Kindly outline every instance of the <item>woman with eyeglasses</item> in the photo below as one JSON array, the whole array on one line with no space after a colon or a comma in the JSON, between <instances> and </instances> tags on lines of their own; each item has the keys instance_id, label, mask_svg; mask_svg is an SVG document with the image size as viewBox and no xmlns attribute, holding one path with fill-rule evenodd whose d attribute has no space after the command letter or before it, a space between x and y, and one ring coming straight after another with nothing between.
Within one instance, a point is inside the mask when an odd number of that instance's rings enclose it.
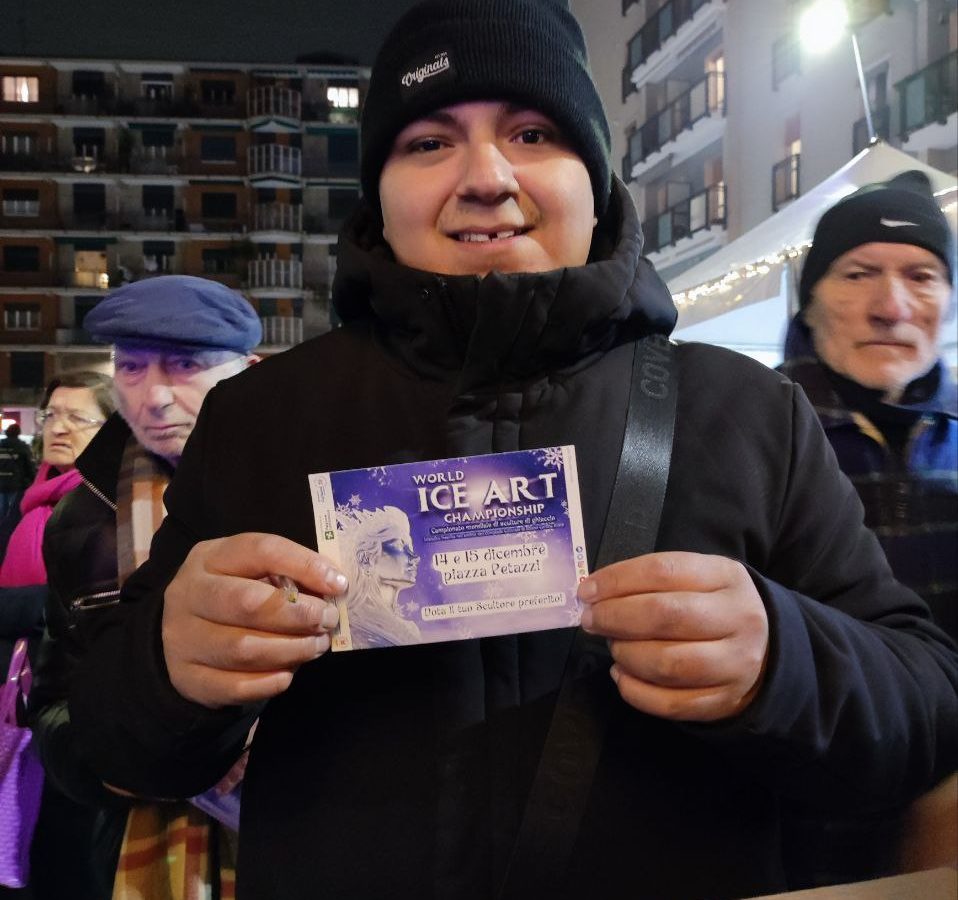
<instances>
[{"instance_id":1,"label":"woman with eyeglasses","mask_svg":"<svg viewBox=\"0 0 958 900\"><path fill-rule=\"evenodd\" d=\"M48 384L35 417L36 432L41 438L40 464L34 481L24 494L19 507L4 520L5 533L20 512L4 552L0 535L0 668L5 676L15 642L19 637L28 637L31 658L42 634L47 576L42 554L43 531L58 501L82 481L75 461L114 410L111 378L95 372L75 372L59 375ZM8 892L0 887L0 894L38 898L52 896L42 885L44 867L64 867L72 854L91 854L92 812L69 799L48 782L45 786L31 853L35 863L29 888Z\"/></svg>"},{"instance_id":2,"label":"woman with eyeglasses","mask_svg":"<svg viewBox=\"0 0 958 900\"><path fill-rule=\"evenodd\" d=\"M81 477L75 466L75 461L114 409L110 377L94 372L77 372L56 376L47 387L35 419L42 442L41 464L33 484L25 491L20 506L21 518L12 532L0 568L0 588L46 584L46 572L42 557L42 538L46 523L59 499L79 484Z\"/></svg>"}]
</instances>

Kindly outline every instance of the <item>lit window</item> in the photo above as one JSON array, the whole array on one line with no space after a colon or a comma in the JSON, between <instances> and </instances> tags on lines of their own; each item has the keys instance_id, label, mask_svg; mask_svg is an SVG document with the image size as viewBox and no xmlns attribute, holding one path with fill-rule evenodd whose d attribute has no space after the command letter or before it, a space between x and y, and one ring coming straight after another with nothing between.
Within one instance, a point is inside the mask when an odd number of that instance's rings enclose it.
<instances>
[{"instance_id":1,"label":"lit window","mask_svg":"<svg viewBox=\"0 0 958 900\"><path fill-rule=\"evenodd\" d=\"M38 78L33 76L2 76L3 102L26 103L37 103L39 98L39 91Z\"/></svg>"},{"instance_id":2,"label":"lit window","mask_svg":"<svg viewBox=\"0 0 958 900\"><path fill-rule=\"evenodd\" d=\"M31 331L40 329L40 318L41 312L39 304L8 303L4 308L4 328L13 331Z\"/></svg>"},{"instance_id":3,"label":"lit window","mask_svg":"<svg viewBox=\"0 0 958 900\"><path fill-rule=\"evenodd\" d=\"M332 107L340 109L356 109L359 105L359 101L358 88L352 87L328 87L327 92L327 98Z\"/></svg>"}]
</instances>

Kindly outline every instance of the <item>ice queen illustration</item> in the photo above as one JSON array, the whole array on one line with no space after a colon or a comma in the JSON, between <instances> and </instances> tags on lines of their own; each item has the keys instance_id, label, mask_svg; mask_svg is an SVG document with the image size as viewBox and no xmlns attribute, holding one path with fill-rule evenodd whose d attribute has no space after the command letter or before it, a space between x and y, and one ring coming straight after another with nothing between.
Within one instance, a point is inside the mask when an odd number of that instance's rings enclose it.
<instances>
[{"instance_id":1,"label":"ice queen illustration","mask_svg":"<svg viewBox=\"0 0 958 900\"><path fill-rule=\"evenodd\" d=\"M414 549L407 516L398 507L386 506L374 510L350 509L339 516L344 563L350 586L345 598L353 645L357 648L371 648L416 643L421 640L419 629L415 623L403 617L398 602L398 593L416 583L419 558Z\"/></svg>"}]
</instances>

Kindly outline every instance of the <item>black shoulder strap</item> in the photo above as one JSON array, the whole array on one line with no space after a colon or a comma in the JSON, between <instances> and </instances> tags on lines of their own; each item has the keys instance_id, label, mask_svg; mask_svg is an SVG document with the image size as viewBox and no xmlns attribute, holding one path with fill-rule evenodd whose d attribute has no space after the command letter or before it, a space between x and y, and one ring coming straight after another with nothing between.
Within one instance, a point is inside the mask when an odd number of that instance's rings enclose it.
<instances>
[{"instance_id":1,"label":"black shoulder strap","mask_svg":"<svg viewBox=\"0 0 958 900\"><path fill-rule=\"evenodd\" d=\"M586 676L609 663L605 640L579 630L575 633L551 723L499 900L557 895L577 836L602 748L610 707L614 699L613 691L590 691ZM673 345L665 336L653 335L636 342L625 434L609 510L596 559L596 568L654 550L670 465L678 387Z\"/></svg>"}]
</instances>

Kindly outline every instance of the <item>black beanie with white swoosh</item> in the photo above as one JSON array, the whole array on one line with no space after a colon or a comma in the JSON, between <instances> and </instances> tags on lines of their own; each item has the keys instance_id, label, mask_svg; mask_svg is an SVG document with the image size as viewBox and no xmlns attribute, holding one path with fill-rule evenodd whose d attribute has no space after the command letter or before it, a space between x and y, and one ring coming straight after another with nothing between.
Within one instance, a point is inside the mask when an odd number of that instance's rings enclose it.
<instances>
[{"instance_id":1,"label":"black beanie with white swoosh","mask_svg":"<svg viewBox=\"0 0 958 900\"><path fill-rule=\"evenodd\" d=\"M953 283L955 275L955 240L948 222L934 197L928 177L919 170L908 170L885 182L866 185L840 201L824 213L818 223L801 275L799 296L801 309L808 307L814 286L827 272L833 262L847 252L861 245L872 242L914 244L938 256L946 266L949 278Z\"/></svg>"}]
</instances>

